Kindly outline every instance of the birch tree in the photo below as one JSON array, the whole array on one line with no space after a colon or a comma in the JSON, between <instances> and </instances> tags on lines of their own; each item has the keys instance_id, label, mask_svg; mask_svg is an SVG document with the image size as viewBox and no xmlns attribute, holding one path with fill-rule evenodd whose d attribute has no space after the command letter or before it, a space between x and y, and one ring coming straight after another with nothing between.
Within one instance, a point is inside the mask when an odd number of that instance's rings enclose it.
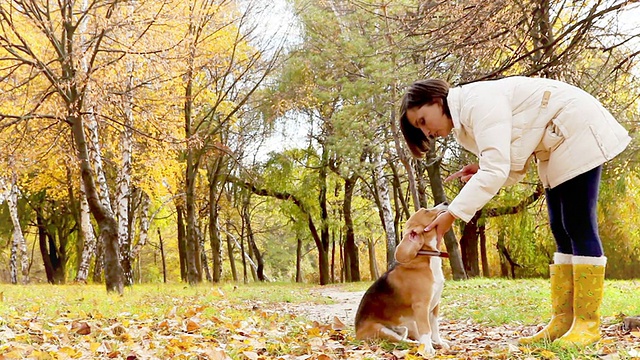
<instances>
[{"instance_id":1,"label":"birch tree","mask_svg":"<svg viewBox=\"0 0 640 360\"><path fill-rule=\"evenodd\" d=\"M86 283L88 277L91 260L95 254L96 248L96 240L92 223L91 222L90 211L86 196L86 192L84 190L84 185L80 183L79 201L80 203L80 234L83 241L82 251L80 255L80 261L75 280L77 282Z\"/></svg>"},{"instance_id":2,"label":"birch tree","mask_svg":"<svg viewBox=\"0 0 640 360\"><path fill-rule=\"evenodd\" d=\"M12 285L20 283L25 284L29 283L29 261L26 243L19 220L17 203L18 201L18 189L16 184L17 178L15 172L9 181L0 177L0 189L8 205L11 219L13 226L10 261L10 276Z\"/></svg>"},{"instance_id":3,"label":"birch tree","mask_svg":"<svg viewBox=\"0 0 640 360\"><path fill-rule=\"evenodd\" d=\"M20 112L3 112L0 116L4 126L34 119L44 119L63 122L68 125L76 147L81 176L86 193L89 207L100 229L100 235L105 247L105 279L107 291L122 292L123 283L117 236L118 225L113 214L100 200L89 153L85 129L85 99L88 90L87 85L92 79L96 68L103 65L98 62L107 35L118 23L117 12L120 1L92 1L85 8L70 0L61 1L56 4L45 4L36 0L16 0L0 4L0 19L4 25L0 31L0 47L6 54L0 61L3 77L10 77L19 74L35 74L5 91L19 91L26 87L32 87L33 97ZM76 31L85 18L102 19L95 27L91 37L86 39L91 46L85 47L79 45ZM85 72L76 60L84 57L89 59ZM37 28L39 33L29 33L27 29Z\"/></svg>"}]
</instances>

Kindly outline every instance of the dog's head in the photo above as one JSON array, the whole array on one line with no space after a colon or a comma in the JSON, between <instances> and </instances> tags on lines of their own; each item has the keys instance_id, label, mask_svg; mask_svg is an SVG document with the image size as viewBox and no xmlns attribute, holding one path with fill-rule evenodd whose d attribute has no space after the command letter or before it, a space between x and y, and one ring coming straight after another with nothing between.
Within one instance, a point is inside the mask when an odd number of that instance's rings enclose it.
<instances>
[{"instance_id":1,"label":"dog's head","mask_svg":"<svg viewBox=\"0 0 640 360\"><path fill-rule=\"evenodd\" d=\"M436 250L437 239L435 229L428 232L424 231L425 227L431 223L439 214L447 210L447 204L444 203L428 209L422 208L415 212L406 222L402 240L396 248L395 255L395 259L400 263L406 263L415 258L420 250Z\"/></svg>"}]
</instances>

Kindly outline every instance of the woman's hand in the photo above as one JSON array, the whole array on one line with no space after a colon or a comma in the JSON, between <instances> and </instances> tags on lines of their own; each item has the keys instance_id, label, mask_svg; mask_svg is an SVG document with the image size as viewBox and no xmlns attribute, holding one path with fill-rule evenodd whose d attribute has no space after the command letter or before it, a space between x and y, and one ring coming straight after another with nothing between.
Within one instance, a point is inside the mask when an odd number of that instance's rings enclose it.
<instances>
[{"instance_id":1,"label":"woman's hand","mask_svg":"<svg viewBox=\"0 0 640 360\"><path fill-rule=\"evenodd\" d=\"M449 211L445 211L437 216L435 220L424 229L425 232L435 229L436 233L437 239L436 249L440 249L442 244L442 240L445 233L451 229L452 225L455 220L455 218Z\"/></svg>"},{"instance_id":2,"label":"woman's hand","mask_svg":"<svg viewBox=\"0 0 640 360\"><path fill-rule=\"evenodd\" d=\"M479 165L477 164L469 164L465 166L460 170L448 176L444 181L447 182L458 178L462 179L460 180L465 183L469 181L474 174L479 170Z\"/></svg>"}]
</instances>

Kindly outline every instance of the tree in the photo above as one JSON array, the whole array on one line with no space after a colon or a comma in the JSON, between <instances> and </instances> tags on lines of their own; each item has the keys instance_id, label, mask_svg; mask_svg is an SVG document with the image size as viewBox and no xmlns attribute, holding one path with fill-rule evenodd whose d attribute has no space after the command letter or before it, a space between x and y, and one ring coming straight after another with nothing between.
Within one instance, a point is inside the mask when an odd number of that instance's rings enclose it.
<instances>
[{"instance_id":1,"label":"tree","mask_svg":"<svg viewBox=\"0 0 640 360\"><path fill-rule=\"evenodd\" d=\"M122 53L113 58L105 58L101 56L108 42L108 34L119 26L124 17L118 16L121 3L117 1L92 1L86 7L69 0L61 1L55 6L45 5L35 0L21 0L0 4L0 17L6 25L0 34L0 45L5 54L2 59L3 78L10 79L22 78L27 80L13 82L4 89L8 94L15 94L28 88L36 94L27 106L0 114L4 127L35 119L64 123L68 125L76 147L81 176L86 193L89 207L100 229L100 237L105 249L105 279L107 291L115 291L122 293L123 279L119 256L118 225L112 212L101 202L93 171L85 129L85 99L96 70L118 60ZM94 31L91 36L84 34L83 39L88 47L79 45L78 29L86 18L105 19L98 23L92 24ZM88 59L83 68L76 59ZM32 28L40 29L38 33L28 32Z\"/></svg>"}]
</instances>

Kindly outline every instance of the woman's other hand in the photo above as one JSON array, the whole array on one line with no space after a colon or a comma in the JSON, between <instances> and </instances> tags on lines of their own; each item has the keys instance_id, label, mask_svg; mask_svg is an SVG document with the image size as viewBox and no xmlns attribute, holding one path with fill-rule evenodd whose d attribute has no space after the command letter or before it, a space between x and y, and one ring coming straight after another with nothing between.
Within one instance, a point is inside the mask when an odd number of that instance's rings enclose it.
<instances>
[{"instance_id":1,"label":"woman's other hand","mask_svg":"<svg viewBox=\"0 0 640 360\"><path fill-rule=\"evenodd\" d=\"M477 164L469 164L465 166L460 170L448 176L444 181L447 182L458 178L462 179L460 180L465 183L469 181L474 174L479 170L479 165Z\"/></svg>"}]
</instances>

